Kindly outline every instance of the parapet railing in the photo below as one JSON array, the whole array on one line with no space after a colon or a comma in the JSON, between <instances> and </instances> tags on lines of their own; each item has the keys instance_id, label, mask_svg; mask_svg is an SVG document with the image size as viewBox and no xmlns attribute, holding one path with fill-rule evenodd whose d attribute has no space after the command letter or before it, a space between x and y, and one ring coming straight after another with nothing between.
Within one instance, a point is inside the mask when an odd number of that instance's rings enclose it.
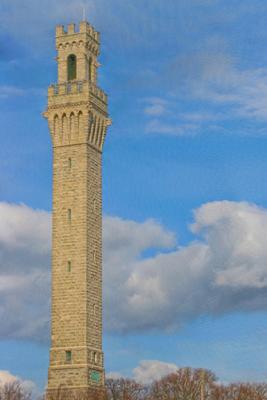
<instances>
[{"instance_id":1,"label":"parapet railing","mask_svg":"<svg viewBox=\"0 0 267 400\"><path fill-rule=\"evenodd\" d=\"M99 88L92 82L88 81L75 81L71 82L67 82L58 84L54 84L49 87L48 92L49 96L56 96L72 94L78 94L88 90L97 97L106 103L107 101L107 95Z\"/></svg>"}]
</instances>

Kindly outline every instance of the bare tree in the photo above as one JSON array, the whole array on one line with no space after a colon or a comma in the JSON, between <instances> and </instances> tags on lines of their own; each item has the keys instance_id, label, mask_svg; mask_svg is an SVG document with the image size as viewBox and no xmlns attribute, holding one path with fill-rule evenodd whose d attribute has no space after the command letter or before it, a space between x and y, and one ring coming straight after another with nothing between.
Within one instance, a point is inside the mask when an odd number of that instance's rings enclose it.
<instances>
[{"instance_id":1,"label":"bare tree","mask_svg":"<svg viewBox=\"0 0 267 400\"><path fill-rule=\"evenodd\" d=\"M238 384L232 384L227 386L219 385L214 385L212 391L210 399L213 400L267 400L267 384L256 384L240 383Z\"/></svg>"},{"instance_id":2,"label":"bare tree","mask_svg":"<svg viewBox=\"0 0 267 400\"><path fill-rule=\"evenodd\" d=\"M163 378L153 383L151 387L150 396L151 399L160 400L208 400L210 397L213 385L216 379L215 375L211 372L206 370L186 368L181 368L175 373L170 374Z\"/></svg>"},{"instance_id":3,"label":"bare tree","mask_svg":"<svg viewBox=\"0 0 267 400\"><path fill-rule=\"evenodd\" d=\"M215 375L211 371L200 369L182 368L173 373L168 375L154 382L150 385L142 385L131 379L106 379L105 400L267 400L267 383L258 384L240 383L227 385L217 384ZM0 400L32 400L32 396L29 390L25 388L20 381L14 381L0 386ZM65 387L60 387L48 396L50 400L87 400L92 397L89 392L69 392ZM99 393L101 400L103 392ZM41 400L46 400L44 395ZM98 396L97 394L94 399L97 400Z\"/></svg>"},{"instance_id":4,"label":"bare tree","mask_svg":"<svg viewBox=\"0 0 267 400\"><path fill-rule=\"evenodd\" d=\"M126 379L122 378L118 379L106 379L106 400L141 400L145 398L147 391L145 387L139 384L131 379Z\"/></svg>"},{"instance_id":5,"label":"bare tree","mask_svg":"<svg viewBox=\"0 0 267 400\"><path fill-rule=\"evenodd\" d=\"M20 381L12 381L14 382L6 383L0 387L0 400L31 400L32 396L31 397L31 392L26 389L23 386Z\"/></svg>"}]
</instances>

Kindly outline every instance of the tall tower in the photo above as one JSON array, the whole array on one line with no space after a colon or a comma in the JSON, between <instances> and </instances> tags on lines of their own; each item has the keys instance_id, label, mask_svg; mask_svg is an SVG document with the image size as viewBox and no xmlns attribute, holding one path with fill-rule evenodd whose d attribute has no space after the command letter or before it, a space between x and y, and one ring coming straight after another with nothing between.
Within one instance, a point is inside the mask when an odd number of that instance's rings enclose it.
<instances>
[{"instance_id":1,"label":"tall tower","mask_svg":"<svg viewBox=\"0 0 267 400\"><path fill-rule=\"evenodd\" d=\"M44 115L48 120L53 147L53 208L52 231L52 310L50 363L48 377L47 399L52 399L59 389L64 392L63 398L72 398L80 394L94 400L103 398L104 374L102 344L102 180L101 170L102 150L107 128L110 123L107 111L107 96L97 85L97 75L99 48L99 35L89 23L82 21L77 32L74 24L67 25L67 32L62 25L56 28L56 41L58 72L58 83L50 86L48 90L48 106Z\"/></svg>"}]
</instances>

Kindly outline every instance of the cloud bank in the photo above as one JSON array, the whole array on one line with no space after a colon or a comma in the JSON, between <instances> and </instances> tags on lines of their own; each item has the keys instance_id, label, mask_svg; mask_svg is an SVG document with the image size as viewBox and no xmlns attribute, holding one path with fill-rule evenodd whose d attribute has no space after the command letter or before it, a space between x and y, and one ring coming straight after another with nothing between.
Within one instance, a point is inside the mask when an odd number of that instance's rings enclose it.
<instances>
[{"instance_id":1,"label":"cloud bank","mask_svg":"<svg viewBox=\"0 0 267 400\"><path fill-rule=\"evenodd\" d=\"M1 322L0 333L0 338L22 338L26 339L34 337L37 340L47 340L47 335L49 324L49 287L50 275L48 267L50 262L50 229L51 225L50 220L50 214L44 211L34 210L24 205L19 205L4 203L0 203L0 318Z\"/></svg>"},{"instance_id":2,"label":"cloud bank","mask_svg":"<svg viewBox=\"0 0 267 400\"><path fill-rule=\"evenodd\" d=\"M190 227L196 239L184 247L177 246L174 234L154 220L148 220L142 223L109 216L104 218L104 317L105 329L110 332L130 333L153 330L176 330L189 321L204 315L221 315L228 312L267 310L267 249L266 245L267 225L267 210L252 204L241 202L220 201L205 204L194 211L194 220ZM30 338L36 340L48 340L49 333L50 263L50 213L32 209L24 205L0 203L0 315L1 321L0 338Z\"/></svg>"}]
</instances>

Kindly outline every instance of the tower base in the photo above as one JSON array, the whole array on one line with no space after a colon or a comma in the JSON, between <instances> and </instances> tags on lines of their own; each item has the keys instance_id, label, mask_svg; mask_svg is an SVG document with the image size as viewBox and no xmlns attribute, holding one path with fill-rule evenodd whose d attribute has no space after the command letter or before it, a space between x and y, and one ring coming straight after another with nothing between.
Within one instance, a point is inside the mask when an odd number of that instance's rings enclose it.
<instances>
[{"instance_id":1,"label":"tower base","mask_svg":"<svg viewBox=\"0 0 267 400\"><path fill-rule=\"evenodd\" d=\"M91 388L72 388L60 387L57 389L47 389L46 393L45 400L104 400L105 398L105 388L103 387Z\"/></svg>"}]
</instances>

